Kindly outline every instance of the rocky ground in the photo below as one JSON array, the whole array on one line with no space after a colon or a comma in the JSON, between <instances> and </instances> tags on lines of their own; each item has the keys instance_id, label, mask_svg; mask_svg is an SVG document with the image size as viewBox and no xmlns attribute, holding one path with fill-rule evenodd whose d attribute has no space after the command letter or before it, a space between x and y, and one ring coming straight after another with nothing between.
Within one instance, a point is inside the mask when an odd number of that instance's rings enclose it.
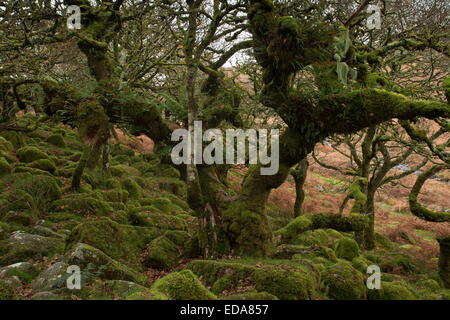
<instances>
[{"instance_id":1,"label":"rocky ground","mask_svg":"<svg viewBox=\"0 0 450 320\"><path fill-rule=\"evenodd\" d=\"M402 204L403 193L394 198L391 190L388 197L378 196L377 232L377 248L369 252L361 251L351 234L328 229L302 231L310 215L293 220L292 208L294 188L290 180L272 194L267 212L279 245L273 256L264 260L229 256L219 260L201 260L196 236L197 221L186 202L186 186L179 178L178 171L163 164L143 145L130 147L118 143L112 146L111 176L106 176L98 169L85 171L80 192L70 191L70 178L81 156L83 146L75 131L59 125L40 124L38 129L28 132L0 131L0 299L289 299L450 299L450 291L442 288L437 271L438 247L434 237L450 234L448 224L429 224L413 218ZM311 215L322 212L335 213L345 192L345 180L313 165L308 178L305 208ZM382 290L368 290L365 283L367 266L379 265L382 273ZM67 289L68 266L78 266L81 271L81 290ZM243 171L236 168L229 176L231 186L238 188ZM22 124L34 120L32 114L20 117ZM442 188L445 198L448 202L448 189Z\"/></svg>"}]
</instances>

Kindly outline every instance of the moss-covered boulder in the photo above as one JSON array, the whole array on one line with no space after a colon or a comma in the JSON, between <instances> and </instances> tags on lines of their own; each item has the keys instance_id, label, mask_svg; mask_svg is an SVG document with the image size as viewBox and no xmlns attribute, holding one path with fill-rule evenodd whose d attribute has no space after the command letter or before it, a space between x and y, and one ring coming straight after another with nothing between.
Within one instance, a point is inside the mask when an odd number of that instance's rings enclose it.
<instances>
[{"instance_id":1,"label":"moss-covered boulder","mask_svg":"<svg viewBox=\"0 0 450 320\"><path fill-rule=\"evenodd\" d=\"M160 235L159 231L154 229L148 228L130 226L117 223L108 218L99 218L97 219L84 222L73 229L67 240L67 247L73 247L79 242L88 244L102 251L112 258L131 266L140 267L139 255L146 244Z\"/></svg>"},{"instance_id":2,"label":"moss-covered boulder","mask_svg":"<svg viewBox=\"0 0 450 320\"><path fill-rule=\"evenodd\" d=\"M21 162L28 163L30 163L37 160L44 159L48 159L48 155L36 147L32 146L27 146L20 149L16 152L17 156Z\"/></svg>"},{"instance_id":3,"label":"moss-covered boulder","mask_svg":"<svg viewBox=\"0 0 450 320\"><path fill-rule=\"evenodd\" d=\"M116 165L110 167L110 172L112 176L117 177L122 177L139 176L140 174L139 170L136 169L136 168L124 165Z\"/></svg>"},{"instance_id":4,"label":"moss-covered boulder","mask_svg":"<svg viewBox=\"0 0 450 320\"><path fill-rule=\"evenodd\" d=\"M122 280L134 282L143 285L149 283L144 275L125 265L113 259L100 250L84 243L78 243L75 247L66 253L63 259L65 261L70 265L78 265L83 271L85 278L89 273L91 278L98 278L112 280Z\"/></svg>"},{"instance_id":5,"label":"moss-covered boulder","mask_svg":"<svg viewBox=\"0 0 450 320\"><path fill-rule=\"evenodd\" d=\"M21 231L17 231L12 233L10 237L6 240L0 241L0 266L12 264L29 260L30 259L36 259L44 257L51 257L64 251L64 241L60 238L43 237L38 235L30 234Z\"/></svg>"},{"instance_id":6,"label":"moss-covered boulder","mask_svg":"<svg viewBox=\"0 0 450 320\"><path fill-rule=\"evenodd\" d=\"M64 211L69 210L74 213L84 216L90 215L94 215L103 216L111 214L115 210L105 200L91 193L81 193L77 194L69 194L65 196L61 199L53 202L51 206L51 211Z\"/></svg>"},{"instance_id":7,"label":"moss-covered boulder","mask_svg":"<svg viewBox=\"0 0 450 320\"><path fill-rule=\"evenodd\" d=\"M411 291L407 287L404 283L398 282L397 281L391 282L387 282L381 281L381 287L379 290L375 289L371 290L368 290L368 299L371 300L413 300L416 298Z\"/></svg>"},{"instance_id":8,"label":"moss-covered boulder","mask_svg":"<svg viewBox=\"0 0 450 320\"><path fill-rule=\"evenodd\" d=\"M56 166L53 161L52 161L49 159L39 159L41 160L36 160L28 164L29 167L38 169L49 172L52 174L54 174L56 170Z\"/></svg>"},{"instance_id":9,"label":"moss-covered boulder","mask_svg":"<svg viewBox=\"0 0 450 320\"><path fill-rule=\"evenodd\" d=\"M131 178L127 178L122 181L122 188L126 190L128 193L130 198L133 199L140 199L142 196L143 192L141 187L136 181Z\"/></svg>"},{"instance_id":10,"label":"moss-covered boulder","mask_svg":"<svg viewBox=\"0 0 450 320\"><path fill-rule=\"evenodd\" d=\"M172 273L156 281L152 288L154 291L159 292L167 296L173 300L215 300L218 298L207 289L206 289L196 276L189 270L183 270L183 271Z\"/></svg>"},{"instance_id":11,"label":"moss-covered boulder","mask_svg":"<svg viewBox=\"0 0 450 320\"><path fill-rule=\"evenodd\" d=\"M57 180L51 176L43 175L33 175L28 173L28 174L17 175L13 187L14 191L18 190L22 190L31 195L40 209L46 208L51 202L60 198L62 193Z\"/></svg>"},{"instance_id":12,"label":"moss-covered boulder","mask_svg":"<svg viewBox=\"0 0 450 320\"><path fill-rule=\"evenodd\" d=\"M170 240L167 237L163 236L155 239L150 242L147 248L147 255L144 262L147 267L159 269L166 269L171 268L177 265L180 258L180 254L176 245Z\"/></svg>"},{"instance_id":13,"label":"moss-covered boulder","mask_svg":"<svg viewBox=\"0 0 450 320\"><path fill-rule=\"evenodd\" d=\"M342 261L326 268L322 273L322 289L331 299L340 300L360 300L366 298L366 287L363 275L349 263Z\"/></svg>"},{"instance_id":14,"label":"moss-covered boulder","mask_svg":"<svg viewBox=\"0 0 450 320\"><path fill-rule=\"evenodd\" d=\"M315 278L311 271L301 267L291 268L282 268L275 266L263 266L265 267L257 268L253 274L253 280L257 291L264 291L274 295L283 300L306 300L313 299L315 296L317 288L317 283Z\"/></svg>"},{"instance_id":15,"label":"moss-covered boulder","mask_svg":"<svg viewBox=\"0 0 450 320\"><path fill-rule=\"evenodd\" d=\"M349 261L353 261L352 260L360 255L360 250L358 245L356 241L352 239L345 237L335 242L335 249L336 255L338 258L345 259Z\"/></svg>"},{"instance_id":16,"label":"moss-covered boulder","mask_svg":"<svg viewBox=\"0 0 450 320\"><path fill-rule=\"evenodd\" d=\"M62 135L58 134L54 134L52 135L51 135L45 140L49 143L55 146L62 148L66 147L66 144L64 139Z\"/></svg>"},{"instance_id":17,"label":"moss-covered boulder","mask_svg":"<svg viewBox=\"0 0 450 320\"><path fill-rule=\"evenodd\" d=\"M296 263L294 266L292 263L280 264L278 260L250 261L247 263L241 263L238 261L218 261L196 260L191 262L188 266L196 275L201 276L203 281L214 288L214 291L220 293L225 290L234 289L240 289L242 285L247 286L253 286L258 292L265 292L274 295L280 299L296 299L300 300L313 299L317 297L318 279L313 271L307 267Z\"/></svg>"}]
</instances>

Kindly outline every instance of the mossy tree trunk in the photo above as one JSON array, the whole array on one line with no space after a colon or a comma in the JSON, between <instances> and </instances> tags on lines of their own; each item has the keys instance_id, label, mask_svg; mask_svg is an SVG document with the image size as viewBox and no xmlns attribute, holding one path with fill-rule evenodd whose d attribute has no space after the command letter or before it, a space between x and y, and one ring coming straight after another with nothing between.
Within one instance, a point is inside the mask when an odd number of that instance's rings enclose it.
<instances>
[{"instance_id":1,"label":"mossy tree trunk","mask_svg":"<svg viewBox=\"0 0 450 320\"><path fill-rule=\"evenodd\" d=\"M305 197L304 185L307 177L307 172L309 165L308 159L303 159L298 165L291 170L291 175L293 176L295 184L296 198L295 196L294 213L295 217L300 216L303 212L302 208Z\"/></svg>"},{"instance_id":2,"label":"mossy tree trunk","mask_svg":"<svg viewBox=\"0 0 450 320\"><path fill-rule=\"evenodd\" d=\"M441 279L443 283L446 288L450 289L450 237L445 238L441 239L438 240L440 248L439 265L439 274Z\"/></svg>"}]
</instances>

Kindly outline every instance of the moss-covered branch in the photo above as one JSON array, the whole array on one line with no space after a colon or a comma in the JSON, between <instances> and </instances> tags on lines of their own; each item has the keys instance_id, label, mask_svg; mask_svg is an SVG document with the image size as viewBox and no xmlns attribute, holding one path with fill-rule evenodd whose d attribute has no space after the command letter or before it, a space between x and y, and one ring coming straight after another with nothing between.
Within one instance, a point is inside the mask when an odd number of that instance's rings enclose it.
<instances>
[{"instance_id":1,"label":"moss-covered branch","mask_svg":"<svg viewBox=\"0 0 450 320\"><path fill-rule=\"evenodd\" d=\"M409 198L409 204L411 212L416 216L424 220L432 222L446 222L450 221L450 213L446 212L435 212L424 207L418 202L418 196L422 187L427 180L438 172L444 169L444 166L434 166L420 175L417 179L410 193Z\"/></svg>"}]
</instances>

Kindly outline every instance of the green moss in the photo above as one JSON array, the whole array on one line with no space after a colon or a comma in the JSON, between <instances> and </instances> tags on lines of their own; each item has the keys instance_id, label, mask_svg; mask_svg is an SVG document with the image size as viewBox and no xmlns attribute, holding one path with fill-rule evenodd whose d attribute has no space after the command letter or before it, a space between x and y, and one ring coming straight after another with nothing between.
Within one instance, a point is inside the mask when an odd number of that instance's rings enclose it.
<instances>
[{"instance_id":1,"label":"green moss","mask_svg":"<svg viewBox=\"0 0 450 320\"><path fill-rule=\"evenodd\" d=\"M310 230L303 233L299 235L291 241L292 244L299 245L316 245L320 246L327 245L328 243L328 236L325 230L320 229L318 230Z\"/></svg>"},{"instance_id":2,"label":"green moss","mask_svg":"<svg viewBox=\"0 0 450 320\"><path fill-rule=\"evenodd\" d=\"M14 149L14 148L13 144L4 138L5 137L0 136L0 150L8 152L12 152Z\"/></svg>"},{"instance_id":3,"label":"green moss","mask_svg":"<svg viewBox=\"0 0 450 320\"><path fill-rule=\"evenodd\" d=\"M382 281L380 290L373 289L375 290L368 290L368 299L371 300L414 300L415 298L414 296L404 283L398 282L386 282Z\"/></svg>"},{"instance_id":4,"label":"green moss","mask_svg":"<svg viewBox=\"0 0 450 320\"><path fill-rule=\"evenodd\" d=\"M224 292L225 290L229 290L237 286L237 281L233 274L226 274L221 277L215 281L211 288L211 291L216 294L220 294Z\"/></svg>"},{"instance_id":5,"label":"green moss","mask_svg":"<svg viewBox=\"0 0 450 320\"><path fill-rule=\"evenodd\" d=\"M218 298L204 287L202 283L198 279L190 270L183 270L183 271L172 273L156 281L156 282L152 287L152 289L165 295L174 300L215 300Z\"/></svg>"},{"instance_id":6,"label":"green moss","mask_svg":"<svg viewBox=\"0 0 450 320\"><path fill-rule=\"evenodd\" d=\"M29 163L34 161L37 160L44 159L48 159L48 155L37 148L32 146L27 146L20 149L16 152L17 156L21 162Z\"/></svg>"},{"instance_id":7,"label":"green moss","mask_svg":"<svg viewBox=\"0 0 450 320\"><path fill-rule=\"evenodd\" d=\"M134 227L120 224L108 218L97 218L99 219L86 221L74 228L66 241L69 248L79 242L85 243L93 246L99 249L114 259L129 265L140 267L139 255L144 246L159 235L157 230L146 228Z\"/></svg>"},{"instance_id":8,"label":"green moss","mask_svg":"<svg viewBox=\"0 0 450 320\"><path fill-rule=\"evenodd\" d=\"M122 188L126 190L129 194L129 197L132 199L137 199L141 198L143 193L142 189L136 181L130 178L126 178L128 179L123 180L121 184L122 184Z\"/></svg>"},{"instance_id":9,"label":"green moss","mask_svg":"<svg viewBox=\"0 0 450 320\"><path fill-rule=\"evenodd\" d=\"M5 158L1 157L0 158L0 178L11 173L12 169L8 162L7 162Z\"/></svg>"},{"instance_id":10,"label":"green moss","mask_svg":"<svg viewBox=\"0 0 450 320\"><path fill-rule=\"evenodd\" d=\"M15 131L8 131L0 133L0 137L1 136L10 142L14 147L15 148L20 148L25 145L23 134L19 132Z\"/></svg>"},{"instance_id":11,"label":"green moss","mask_svg":"<svg viewBox=\"0 0 450 320\"><path fill-rule=\"evenodd\" d=\"M376 245L382 248L389 249L390 249L394 248L394 244L388 239L382 235L378 233L375 233L374 236L375 241Z\"/></svg>"},{"instance_id":12,"label":"green moss","mask_svg":"<svg viewBox=\"0 0 450 320\"><path fill-rule=\"evenodd\" d=\"M4 280L0 280L0 300L13 300L17 299L17 297L14 288Z\"/></svg>"},{"instance_id":13,"label":"green moss","mask_svg":"<svg viewBox=\"0 0 450 320\"><path fill-rule=\"evenodd\" d=\"M70 194L59 200L53 202L51 208L52 211L65 211L69 210L72 212L82 215L107 215L113 212L113 209L107 202L91 193L80 193L78 194Z\"/></svg>"},{"instance_id":14,"label":"green moss","mask_svg":"<svg viewBox=\"0 0 450 320\"><path fill-rule=\"evenodd\" d=\"M351 261L360 255L360 252L359 247L355 240L348 238L344 238L339 240L338 240L335 245L335 250L337 257Z\"/></svg>"},{"instance_id":15,"label":"green moss","mask_svg":"<svg viewBox=\"0 0 450 320\"><path fill-rule=\"evenodd\" d=\"M256 269L253 275L253 280L255 283L255 287L257 291L264 291L274 295L283 300L308 300L314 298L317 290L317 285L315 277L305 268L284 268L283 269L273 266L264 266L264 267Z\"/></svg>"},{"instance_id":16,"label":"green moss","mask_svg":"<svg viewBox=\"0 0 450 320\"><path fill-rule=\"evenodd\" d=\"M110 172L112 176L117 177L121 177L138 176L140 175L140 171L135 168L129 166L123 165L118 165L110 167Z\"/></svg>"},{"instance_id":17,"label":"green moss","mask_svg":"<svg viewBox=\"0 0 450 320\"><path fill-rule=\"evenodd\" d=\"M353 258L351 262L352 262L352 266L357 270L363 273L366 273L369 265L369 261L360 256Z\"/></svg>"},{"instance_id":18,"label":"green moss","mask_svg":"<svg viewBox=\"0 0 450 320\"><path fill-rule=\"evenodd\" d=\"M90 279L99 278L111 280L120 280L131 281L143 285L147 285L148 281L144 274L138 272L133 268L112 258L104 253L104 252L90 245L83 243L77 243L72 249L67 252L63 258L69 265L78 265L82 271L82 275L84 282L89 282Z\"/></svg>"},{"instance_id":19,"label":"green moss","mask_svg":"<svg viewBox=\"0 0 450 320\"><path fill-rule=\"evenodd\" d=\"M62 135L58 134L55 134L51 135L45 140L49 143L56 146L61 148L65 148L66 146L65 140L64 139Z\"/></svg>"},{"instance_id":20,"label":"green moss","mask_svg":"<svg viewBox=\"0 0 450 320\"><path fill-rule=\"evenodd\" d=\"M403 273L414 273L417 269L410 257L405 254L394 253L392 254L387 254L382 258L380 263L380 267L383 272L393 272L393 271L397 272L401 271Z\"/></svg>"},{"instance_id":21,"label":"green moss","mask_svg":"<svg viewBox=\"0 0 450 320\"><path fill-rule=\"evenodd\" d=\"M180 256L179 252L175 244L164 236L155 239L150 242L147 249L147 256L144 263L147 267L159 269L166 269L171 268L177 265L179 260Z\"/></svg>"},{"instance_id":22,"label":"green moss","mask_svg":"<svg viewBox=\"0 0 450 320\"><path fill-rule=\"evenodd\" d=\"M101 191L103 196L107 201L112 202L120 202L124 203L128 201L129 195L128 191L121 189L119 190L111 190Z\"/></svg>"},{"instance_id":23,"label":"green moss","mask_svg":"<svg viewBox=\"0 0 450 320\"><path fill-rule=\"evenodd\" d=\"M41 160L36 160L27 165L32 168L36 168L41 170L49 172L53 174L55 173L56 169L54 162L48 159L39 159Z\"/></svg>"},{"instance_id":24,"label":"green moss","mask_svg":"<svg viewBox=\"0 0 450 320\"><path fill-rule=\"evenodd\" d=\"M239 244L235 254L247 256L258 256L262 257L270 255L274 250L274 246L270 239L272 239L272 233L266 215L260 212L247 210L238 202L235 202L223 212L223 218L224 228L228 234L235 237L234 241ZM228 250L229 244L225 243L225 238L222 243L224 252L220 252L220 254L224 254Z\"/></svg>"},{"instance_id":25,"label":"green moss","mask_svg":"<svg viewBox=\"0 0 450 320\"><path fill-rule=\"evenodd\" d=\"M31 195L35 202L37 206L41 211L47 209L51 202L60 198L62 193L57 181L57 180L52 177L45 175L32 175L28 174L23 176L23 178L17 179L13 186L13 190L22 190L26 192Z\"/></svg>"},{"instance_id":26,"label":"green moss","mask_svg":"<svg viewBox=\"0 0 450 320\"><path fill-rule=\"evenodd\" d=\"M277 235L282 235L283 237L287 239L291 239L295 237L300 233L304 232L310 228L311 228L312 224L312 222L308 217L304 216L299 216L292 221L287 225L275 233Z\"/></svg>"},{"instance_id":27,"label":"green moss","mask_svg":"<svg viewBox=\"0 0 450 320\"><path fill-rule=\"evenodd\" d=\"M363 275L357 270L352 267L350 263L342 261L326 268L322 273L322 287L327 296L333 299L340 300L360 300L366 298L366 288Z\"/></svg>"}]
</instances>

